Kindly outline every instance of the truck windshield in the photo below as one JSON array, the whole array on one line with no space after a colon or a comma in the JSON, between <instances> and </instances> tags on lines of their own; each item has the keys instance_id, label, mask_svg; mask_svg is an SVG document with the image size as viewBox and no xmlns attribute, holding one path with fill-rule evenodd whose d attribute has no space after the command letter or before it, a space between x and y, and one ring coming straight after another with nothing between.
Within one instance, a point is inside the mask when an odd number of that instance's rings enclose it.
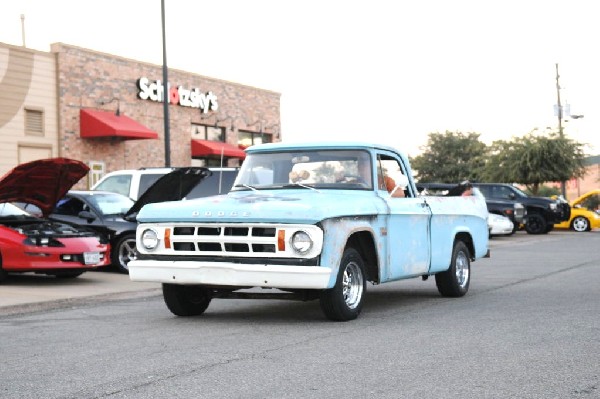
<instances>
[{"instance_id":1,"label":"truck windshield","mask_svg":"<svg viewBox=\"0 0 600 399\"><path fill-rule=\"evenodd\" d=\"M297 150L295 151L271 153L249 153L244 161L234 184L233 191L257 189L300 189L308 187L322 189L373 190L373 172L370 154L365 150Z\"/></svg>"}]
</instances>

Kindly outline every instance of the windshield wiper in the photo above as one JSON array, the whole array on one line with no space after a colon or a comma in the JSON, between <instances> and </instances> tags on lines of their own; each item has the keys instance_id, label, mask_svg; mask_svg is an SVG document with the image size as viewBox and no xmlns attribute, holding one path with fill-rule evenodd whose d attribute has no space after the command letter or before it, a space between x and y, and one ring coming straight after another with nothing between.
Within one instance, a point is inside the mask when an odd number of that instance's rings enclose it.
<instances>
[{"instance_id":1,"label":"windshield wiper","mask_svg":"<svg viewBox=\"0 0 600 399\"><path fill-rule=\"evenodd\" d=\"M259 190L252 186L245 184L238 184L233 187L239 188L237 187L242 187L253 190L254 191L259 192Z\"/></svg>"},{"instance_id":2,"label":"windshield wiper","mask_svg":"<svg viewBox=\"0 0 600 399\"><path fill-rule=\"evenodd\" d=\"M312 190L317 192L321 192L319 190L314 187L309 186L301 183L295 182L293 183L291 183L281 186L285 188L294 187L301 187Z\"/></svg>"}]
</instances>

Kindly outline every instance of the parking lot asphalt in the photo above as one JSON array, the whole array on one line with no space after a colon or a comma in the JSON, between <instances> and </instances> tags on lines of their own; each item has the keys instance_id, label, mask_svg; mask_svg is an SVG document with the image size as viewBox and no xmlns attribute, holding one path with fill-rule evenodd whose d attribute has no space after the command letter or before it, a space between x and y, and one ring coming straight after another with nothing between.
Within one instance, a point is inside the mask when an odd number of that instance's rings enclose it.
<instances>
[{"instance_id":1,"label":"parking lot asphalt","mask_svg":"<svg viewBox=\"0 0 600 399\"><path fill-rule=\"evenodd\" d=\"M54 277L34 274L10 275L0 286L0 315L7 315L33 312L56 308L62 308L100 301L105 301L159 295L162 291L159 283L132 282L128 275L108 270L86 272L77 278L67 279L58 279Z\"/></svg>"},{"instance_id":2,"label":"parking lot asphalt","mask_svg":"<svg viewBox=\"0 0 600 399\"><path fill-rule=\"evenodd\" d=\"M77 278L69 279L58 279L54 277L34 274L12 274L0 286L0 316L36 312L59 308L65 308L98 302L134 298L157 296L162 294L160 283L131 282L128 275L119 273L111 269L86 272ZM523 231L519 231L514 236L493 238L490 242L493 256L495 246L512 244L517 240L523 244L529 241L541 238L545 236L528 235ZM581 234L558 230L551 235L564 234ZM600 233L600 229L593 232Z\"/></svg>"}]
</instances>

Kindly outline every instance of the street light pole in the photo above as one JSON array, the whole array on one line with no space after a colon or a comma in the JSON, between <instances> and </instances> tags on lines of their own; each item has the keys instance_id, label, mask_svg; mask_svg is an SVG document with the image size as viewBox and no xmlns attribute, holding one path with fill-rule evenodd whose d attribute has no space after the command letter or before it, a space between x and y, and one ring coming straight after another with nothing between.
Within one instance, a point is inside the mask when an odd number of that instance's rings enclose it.
<instances>
[{"instance_id":1,"label":"street light pole","mask_svg":"<svg viewBox=\"0 0 600 399\"><path fill-rule=\"evenodd\" d=\"M164 133L165 163L165 167L170 167L170 144L169 109L168 109L170 97L169 95L167 62L166 51L165 17L165 0L161 0L162 31L163 51L163 99L164 121Z\"/></svg>"},{"instance_id":2,"label":"street light pole","mask_svg":"<svg viewBox=\"0 0 600 399\"><path fill-rule=\"evenodd\" d=\"M562 122L563 114L562 106L561 102L560 93L559 74L558 63L555 64L556 70L556 79L557 101L558 128L560 140L564 138ZM566 183L563 179L561 182L561 191L562 197L566 199Z\"/></svg>"}]
</instances>

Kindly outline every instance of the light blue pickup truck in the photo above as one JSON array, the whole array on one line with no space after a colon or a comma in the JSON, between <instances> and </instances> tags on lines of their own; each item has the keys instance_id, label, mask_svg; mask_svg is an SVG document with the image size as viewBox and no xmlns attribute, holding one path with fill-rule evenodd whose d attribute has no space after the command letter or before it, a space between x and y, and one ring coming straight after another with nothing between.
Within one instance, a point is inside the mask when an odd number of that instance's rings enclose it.
<instances>
[{"instance_id":1,"label":"light blue pickup truck","mask_svg":"<svg viewBox=\"0 0 600 399\"><path fill-rule=\"evenodd\" d=\"M251 146L229 194L191 200L150 204L143 207L138 216L137 240L138 258L129 263L130 280L162 283L164 300L169 310L180 317L203 314L213 298L271 298L305 300L318 299L325 316L331 320L344 321L355 319L361 312L368 282L378 284L409 278L434 276L438 290L443 296L462 297L469 289L472 261L489 255L488 242L487 208L482 195L458 196L420 196L416 189L407 157L391 147L355 142L319 142L298 144L278 143ZM393 191L390 184L399 182Z\"/></svg>"}]
</instances>

